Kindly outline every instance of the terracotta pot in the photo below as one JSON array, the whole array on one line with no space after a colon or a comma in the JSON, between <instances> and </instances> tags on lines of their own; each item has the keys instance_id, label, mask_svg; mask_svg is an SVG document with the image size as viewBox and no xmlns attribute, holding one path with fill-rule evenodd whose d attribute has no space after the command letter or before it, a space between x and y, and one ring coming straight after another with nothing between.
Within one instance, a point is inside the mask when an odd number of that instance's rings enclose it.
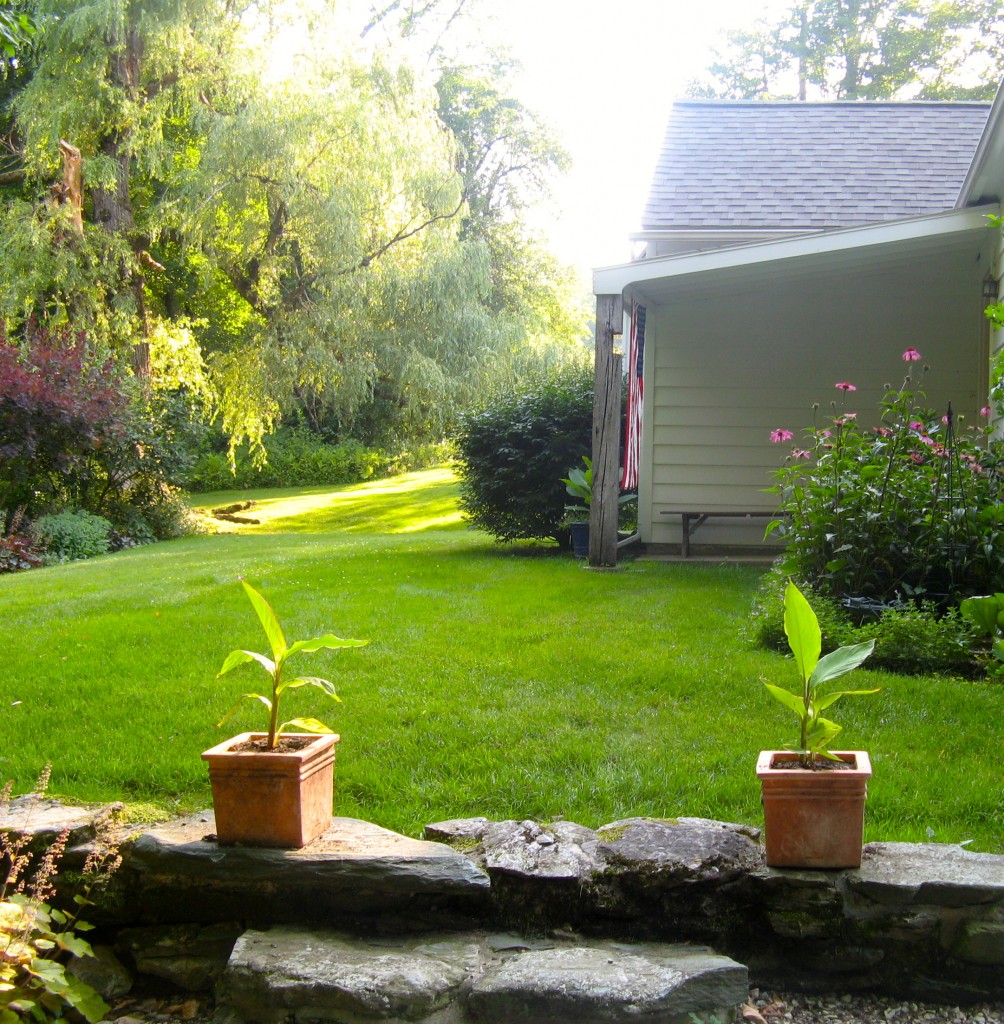
<instances>
[{"instance_id":1,"label":"terracotta pot","mask_svg":"<svg viewBox=\"0 0 1004 1024\"><path fill-rule=\"evenodd\" d=\"M265 738L266 734L248 732L236 736L203 752L201 756L208 764L213 796L218 843L300 849L329 827L333 812L333 772L335 748L339 735L282 734L306 738L312 741L298 750L290 752L235 751L230 749L248 740Z\"/></svg>"},{"instance_id":2,"label":"terracotta pot","mask_svg":"<svg viewBox=\"0 0 1004 1024\"><path fill-rule=\"evenodd\" d=\"M840 770L814 770L798 768L775 768L773 764L798 762L798 754L790 751L768 751L760 751L757 766L757 776L761 781L765 823L766 863L773 867L826 868L854 868L860 866L863 834L864 805L867 793L867 781L872 772L868 754L863 751L832 751L835 755L854 767Z\"/></svg>"}]
</instances>

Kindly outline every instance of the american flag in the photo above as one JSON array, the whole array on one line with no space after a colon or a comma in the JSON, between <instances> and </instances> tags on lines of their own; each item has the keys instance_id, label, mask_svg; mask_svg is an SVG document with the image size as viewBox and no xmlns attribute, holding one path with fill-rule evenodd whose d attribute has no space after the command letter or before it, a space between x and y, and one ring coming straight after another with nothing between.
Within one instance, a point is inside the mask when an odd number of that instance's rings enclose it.
<instances>
[{"instance_id":1,"label":"american flag","mask_svg":"<svg viewBox=\"0 0 1004 1024\"><path fill-rule=\"evenodd\" d=\"M633 300L626 362L627 378L626 425L624 460L620 485L621 492L637 489L640 454L643 402L643 379L646 309Z\"/></svg>"}]
</instances>

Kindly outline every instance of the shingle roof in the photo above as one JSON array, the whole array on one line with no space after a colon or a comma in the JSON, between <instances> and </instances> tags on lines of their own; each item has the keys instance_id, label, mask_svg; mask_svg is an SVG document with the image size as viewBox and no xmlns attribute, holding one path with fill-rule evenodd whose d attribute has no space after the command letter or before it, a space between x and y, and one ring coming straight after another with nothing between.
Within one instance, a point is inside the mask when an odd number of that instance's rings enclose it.
<instances>
[{"instance_id":1,"label":"shingle roof","mask_svg":"<svg viewBox=\"0 0 1004 1024\"><path fill-rule=\"evenodd\" d=\"M817 103L722 101L685 101L674 104L643 218L644 229L724 228L819 229L846 227L953 209L984 127L990 107L989 103Z\"/></svg>"}]
</instances>

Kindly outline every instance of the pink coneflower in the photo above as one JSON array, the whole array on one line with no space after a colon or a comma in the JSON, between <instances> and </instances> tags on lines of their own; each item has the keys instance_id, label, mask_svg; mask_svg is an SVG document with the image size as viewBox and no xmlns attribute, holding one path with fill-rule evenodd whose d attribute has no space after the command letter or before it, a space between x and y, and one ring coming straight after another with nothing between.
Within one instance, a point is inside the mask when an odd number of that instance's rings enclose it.
<instances>
[{"instance_id":1,"label":"pink coneflower","mask_svg":"<svg viewBox=\"0 0 1004 1024\"><path fill-rule=\"evenodd\" d=\"M851 392L857 390L856 386L848 382L839 382L835 384L835 388L847 392Z\"/></svg>"},{"instance_id":2,"label":"pink coneflower","mask_svg":"<svg viewBox=\"0 0 1004 1024\"><path fill-rule=\"evenodd\" d=\"M921 443L930 446L934 446L935 442L932 438L926 435L921 435L918 439Z\"/></svg>"},{"instance_id":3,"label":"pink coneflower","mask_svg":"<svg viewBox=\"0 0 1004 1024\"><path fill-rule=\"evenodd\" d=\"M772 431L770 435L770 439L772 443L784 443L793 439L793 432L785 429L779 428Z\"/></svg>"},{"instance_id":4,"label":"pink coneflower","mask_svg":"<svg viewBox=\"0 0 1004 1024\"><path fill-rule=\"evenodd\" d=\"M889 428L883 427L875 427L875 432L879 435L883 437L887 437L891 436L892 432Z\"/></svg>"},{"instance_id":5,"label":"pink coneflower","mask_svg":"<svg viewBox=\"0 0 1004 1024\"><path fill-rule=\"evenodd\" d=\"M909 457L916 463L920 464L924 461L919 453L910 453Z\"/></svg>"},{"instance_id":6,"label":"pink coneflower","mask_svg":"<svg viewBox=\"0 0 1004 1024\"><path fill-rule=\"evenodd\" d=\"M801 459L808 459L812 456L810 450L800 449L793 449L791 454L792 458Z\"/></svg>"},{"instance_id":7,"label":"pink coneflower","mask_svg":"<svg viewBox=\"0 0 1004 1024\"><path fill-rule=\"evenodd\" d=\"M915 421L909 422L909 428L916 431L922 431L924 428L924 424L920 421Z\"/></svg>"},{"instance_id":8,"label":"pink coneflower","mask_svg":"<svg viewBox=\"0 0 1004 1024\"><path fill-rule=\"evenodd\" d=\"M979 415L984 418L989 418L991 414L991 408L985 404L979 411Z\"/></svg>"},{"instance_id":9,"label":"pink coneflower","mask_svg":"<svg viewBox=\"0 0 1004 1024\"><path fill-rule=\"evenodd\" d=\"M907 362L920 361L922 358L921 354L913 347L908 347L902 354L902 360Z\"/></svg>"},{"instance_id":10,"label":"pink coneflower","mask_svg":"<svg viewBox=\"0 0 1004 1024\"><path fill-rule=\"evenodd\" d=\"M832 432L828 429L821 430L820 436L824 438L828 438L832 436Z\"/></svg>"}]
</instances>

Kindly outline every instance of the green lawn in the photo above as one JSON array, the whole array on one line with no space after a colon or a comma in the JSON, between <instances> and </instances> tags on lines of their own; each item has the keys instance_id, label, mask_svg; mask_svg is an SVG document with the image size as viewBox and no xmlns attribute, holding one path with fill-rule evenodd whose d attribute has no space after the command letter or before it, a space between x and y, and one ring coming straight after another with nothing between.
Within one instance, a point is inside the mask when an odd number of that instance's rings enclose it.
<instances>
[{"instance_id":1,"label":"green lawn","mask_svg":"<svg viewBox=\"0 0 1004 1024\"><path fill-rule=\"evenodd\" d=\"M262 649L265 641L236 578L244 575L270 598L291 640L329 632L372 639L368 648L303 656L299 668L334 679L344 703L334 705L312 689L288 693L285 716L315 715L341 732L336 773L336 810L415 835L427 821L480 814L546 820L561 816L593 826L627 815L693 815L756 823L762 820L753 768L758 749L794 740L796 720L768 698L762 680L792 680L793 667L778 656L750 649L740 638L758 576L755 570L634 561L618 572L593 572L544 545L500 546L464 528L455 508L456 484L445 470L337 490L260 493L260 525L128 551L85 562L0 578L0 620L8 654L0 685L0 774L23 792L47 760L53 763L52 793L83 800L121 799L173 812L209 805L208 781L198 753L231 732L261 725L250 702L221 732L213 726L243 691L258 689L265 677L248 666L216 683L213 676L232 647ZM846 729L843 746L869 748L875 767L867 816L867 839L974 841L972 849L1004 852L1004 789L998 755L1004 717L1004 685L861 671L854 684L883 686L879 696L848 701L834 710ZM207 507L246 496L219 493L199 499Z\"/></svg>"}]
</instances>

